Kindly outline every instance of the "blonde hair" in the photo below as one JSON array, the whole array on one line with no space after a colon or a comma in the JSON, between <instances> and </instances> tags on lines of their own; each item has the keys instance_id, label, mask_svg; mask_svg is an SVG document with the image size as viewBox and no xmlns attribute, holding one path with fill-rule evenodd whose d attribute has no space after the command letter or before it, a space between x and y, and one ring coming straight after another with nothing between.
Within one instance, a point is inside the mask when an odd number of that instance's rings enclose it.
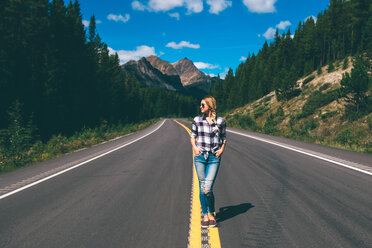
<instances>
[{"instance_id":1,"label":"blonde hair","mask_svg":"<svg viewBox=\"0 0 372 248\"><path fill-rule=\"evenodd\" d=\"M212 115L212 121L216 124L216 128L218 131L218 132L220 131L217 125L216 114L216 101L214 97L210 96L208 96L203 99L206 103L210 110Z\"/></svg>"}]
</instances>

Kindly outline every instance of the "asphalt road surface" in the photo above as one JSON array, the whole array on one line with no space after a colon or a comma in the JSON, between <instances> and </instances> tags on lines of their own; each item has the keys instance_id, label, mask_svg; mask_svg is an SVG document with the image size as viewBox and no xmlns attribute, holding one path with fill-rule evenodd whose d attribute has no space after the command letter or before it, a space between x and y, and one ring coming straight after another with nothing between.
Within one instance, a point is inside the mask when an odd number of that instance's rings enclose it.
<instances>
[{"instance_id":1,"label":"asphalt road surface","mask_svg":"<svg viewBox=\"0 0 372 248\"><path fill-rule=\"evenodd\" d=\"M192 177L192 150L186 130L172 120L166 120L161 127L162 121L147 129L125 137L12 172L0 175L0 197L50 174L93 158L90 162L6 197L0 198L0 247L183 247L187 248L190 216L190 201ZM372 247L372 176L293 151L228 132L228 142L214 188L221 247ZM372 156L282 139L272 138L282 142L323 153L366 166L371 167ZM128 145L95 159L99 155L124 145ZM150 135L136 141L135 140L153 131ZM187 126L191 124L183 121Z\"/></svg>"}]
</instances>

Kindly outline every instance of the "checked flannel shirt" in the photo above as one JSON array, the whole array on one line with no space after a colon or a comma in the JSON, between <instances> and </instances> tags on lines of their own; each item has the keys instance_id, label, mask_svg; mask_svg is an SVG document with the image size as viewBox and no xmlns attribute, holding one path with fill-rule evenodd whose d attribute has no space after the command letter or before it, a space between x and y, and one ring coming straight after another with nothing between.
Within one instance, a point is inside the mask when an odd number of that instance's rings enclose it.
<instances>
[{"instance_id":1,"label":"checked flannel shirt","mask_svg":"<svg viewBox=\"0 0 372 248\"><path fill-rule=\"evenodd\" d=\"M191 138L196 138L196 144L201 150L203 152L206 159L208 158L208 154L211 153L215 154L216 151L221 147L223 142L226 141L226 124L225 120L221 117L217 117L216 120L217 125L220 131L218 132L216 128L216 125L213 121L210 125L206 119L206 115L203 115L195 117L192 123L192 131L190 135Z\"/></svg>"}]
</instances>

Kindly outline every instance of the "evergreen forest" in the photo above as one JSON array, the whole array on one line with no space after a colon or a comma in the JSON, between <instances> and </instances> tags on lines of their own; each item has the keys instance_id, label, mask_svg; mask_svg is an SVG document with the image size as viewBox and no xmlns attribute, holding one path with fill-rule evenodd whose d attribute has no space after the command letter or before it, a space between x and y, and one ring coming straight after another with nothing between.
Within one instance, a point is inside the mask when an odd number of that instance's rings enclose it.
<instances>
[{"instance_id":1,"label":"evergreen forest","mask_svg":"<svg viewBox=\"0 0 372 248\"><path fill-rule=\"evenodd\" d=\"M40 138L45 141L53 135L61 134L69 136L85 127L96 127L104 121L111 123L134 123L152 118L163 116L190 116L196 114L197 104L193 98L154 88L143 87L132 77L124 78L117 55L109 55L108 47L101 39L96 30L95 16L91 17L89 28L84 28L80 8L78 1L70 2L66 6L63 0L1 0L0 5L0 129L8 129L13 122L14 113L8 113L17 109L20 119L25 127L28 123L33 127L35 138Z\"/></svg>"},{"instance_id":2,"label":"evergreen forest","mask_svg":"<svg viewBox=\"0 0 372 248\"><path fill-rule=\"evenodd\" d=\"M89 27L85 28L82 22L82 15L78 1L66 3L62 0L0 0L0 172L6 170L54 157L86 146L90 146L111 138L131 132L152 123L151 121L144 125L139 123L158 117L182 117L195 115L197 110L197 101L191 97L156 88L144 87L135 79L129 76L125 78L119 63L118 54L110 55L107 44L102 41L96 29L95 16L91 17Z\"/></svg>"},{"instance_id":3,"label":"evergreen forest","mask_svg":"<svg viewBox=\"0 0 372 248\"><path fill-rule=\"evenodd\" d=\"M277 28L274 39L270 44L266 41L257 54L249 54L247 60L239 65L234 75L232 68L228 72L224 81L217 78L213 93L218 103L220 111L226 111L246 104L262 97L275 89L278 100L287 100L300 94L300 90L296 89L295 84L298 79L309 74L325 65L329 65L329 72L334 68L333 64L341 61L348 56L362 55L368 69L371 70L370 61L372 53L372 3L368 0L331 0L328 9L320 12L315 20L311 17L304 21L300 21L293 35L290 30L280 35Z\"/></svg>"}]
</instances>

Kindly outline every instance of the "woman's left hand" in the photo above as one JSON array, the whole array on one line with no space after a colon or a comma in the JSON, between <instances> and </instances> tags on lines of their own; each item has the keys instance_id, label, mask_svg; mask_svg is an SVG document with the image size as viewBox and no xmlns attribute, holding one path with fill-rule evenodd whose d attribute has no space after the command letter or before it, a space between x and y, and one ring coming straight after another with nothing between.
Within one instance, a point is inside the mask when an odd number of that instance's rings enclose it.
<instances>
[{"instance_id":1,"label":"woman's left hand","mask_svg":"<svg viewBox=\"0 0 372 248\"><path fill-rule=\"evenodd\" d=\"M218 158L222 155L223 151L223 149L220 149L216 151L215 156Z\"/></svg>"}]
</instances>

